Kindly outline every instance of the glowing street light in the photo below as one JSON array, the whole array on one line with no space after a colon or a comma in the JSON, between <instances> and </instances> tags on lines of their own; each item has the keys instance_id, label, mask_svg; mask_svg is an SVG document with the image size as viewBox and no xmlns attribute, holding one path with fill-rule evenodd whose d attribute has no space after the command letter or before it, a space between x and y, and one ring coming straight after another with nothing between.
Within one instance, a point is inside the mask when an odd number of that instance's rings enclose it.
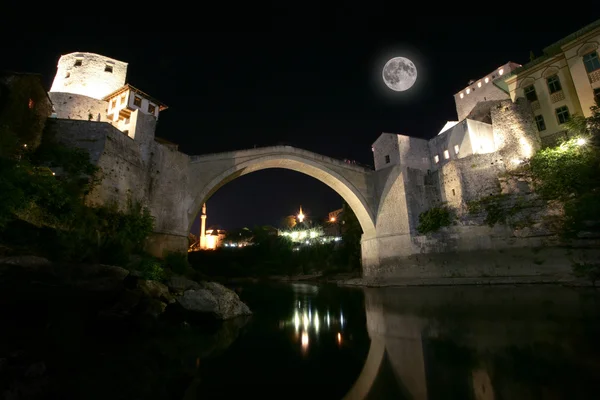
<instances>
[{"instance_id":1,"label":"glowing street light","mask_svg":"<svg viewBox=\"0 0 600 400\"><path fill-rule=\"evenodd\" d=\"M584 138L578 138L576 144L579 146L585 145L586 143L586 139Z\"/></svg>"},{"instance_id":2,"label":"glowing street light","mask_svg":"<svg viewBox=\"0 0 600 400\"><path fill-rule=\"evenodd\" d=\"M336 218L332 216L330 219L330 222L335 222L336 220Z\"/></svg>"},{"instance_id":3,"label":"glowing street light","mask_svg":"<svg viewBox=\"0 0 600 400\"><path fill-rule=\"evenodd\" d=\"M298 220L300 223L304 221L305 216L302 211L302 207L300 205L300 210L298 216L297 215Z\"/></svg>"}]
</instances>

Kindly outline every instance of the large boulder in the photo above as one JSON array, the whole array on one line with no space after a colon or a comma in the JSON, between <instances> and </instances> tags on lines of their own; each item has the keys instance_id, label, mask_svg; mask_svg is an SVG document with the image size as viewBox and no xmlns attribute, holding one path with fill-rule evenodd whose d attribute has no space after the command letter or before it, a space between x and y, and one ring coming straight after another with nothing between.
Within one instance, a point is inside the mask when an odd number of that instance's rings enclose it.
<instances>
[{"instance_id":1,"label":"large boulder","mask_svg":"<svg viewBox=\"0 0 600 400\"><path fill-rule=\"evenodd\" d=\"M73 286L83 290L96 291L119 291L123 289L123 283L125 278L129 275L129 271L121 267L101 264L81 264L72 267L68 273L68 281Z\"/></svg>"},{"instance_id":2,"label":"large boulder","mask_svg":"<svg viewBox=\"0 0 600 400\"><path fill-rule=\"evenodd\" d=\"M51 264L51 262L45 258L32 255L23 255L21 256L16 256L0 257L0 265L9 265L14 266L21 267L28 270L37 270L41 268L49 267Z\"/></svg>"},{"instance_id":3,"label":"large boulder","mask_svg":"<svg viewBox=\"0 0 600 400\"><path fill-rule=\"evenodd\" d=\"M193 288L184 289L184 293L176 298L178 303L186 310L191 311L211 314L215 317L223 320L245 315L251 315L252 313L246 304L241 301L236 293L220 284L213 282L206 282L198 283L194 282Z\"/></svg>"},{"instance_id":4,"label":"large boulder","mask_svg":"<svg viewBox=\"0 0 600 400\"><path fill-rule=\"evenodd\" d=\"M195 281L179 275L174 275L168 280L167 285L171 292L175 295L182 295L185 291L190 289L195 290L203 288L200 284Z\"/></svg>"},{"instance_id":5,"label":"large boulder","mask_svg":"<svg viewBox=\"0 0 600 400\"><path fill-rule=\"evenodd\" d=\"M171 295L167 286L157 281L150 280L138 279L136 282L136 288L140 290L145 296L159 300L169 304L176 302L175 298Z\"/></svg>"}]
</instances>

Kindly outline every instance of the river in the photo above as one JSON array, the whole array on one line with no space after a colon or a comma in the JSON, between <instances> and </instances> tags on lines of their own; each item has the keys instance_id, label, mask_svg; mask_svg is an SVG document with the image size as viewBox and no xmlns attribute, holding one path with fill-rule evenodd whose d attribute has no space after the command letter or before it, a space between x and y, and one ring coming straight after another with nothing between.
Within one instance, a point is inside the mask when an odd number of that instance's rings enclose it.
<instances>
[{"instance_id":1,"label":"river","mask_svg":"<svg viewBox=\"0 0 600 400\"><path fill-rule=\"evenodd\" d=\"M596 398L600 390L600 292L593 290L544 285L523 286L372 288L363 289L300 283L283 284L245 284L232 287L255 313L252 317L216 323L167 319L158 326L147 321L107 321L90 312L100 300L62 291L58 294L48 287L35 289L36 295L3 296L0 305L0 381L5 397L16 384L32 389L31 398L94 399L208 399L217 398L320 399L585 399ZM17 363L24 365L19 375Z\"/></svg>"}]
</instances>

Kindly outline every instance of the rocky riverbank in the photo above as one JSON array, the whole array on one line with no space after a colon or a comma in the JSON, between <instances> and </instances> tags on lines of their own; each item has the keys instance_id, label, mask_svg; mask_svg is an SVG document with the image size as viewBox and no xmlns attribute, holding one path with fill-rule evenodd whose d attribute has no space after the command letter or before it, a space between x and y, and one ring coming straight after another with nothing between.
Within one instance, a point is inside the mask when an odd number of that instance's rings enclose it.
<instances>
[{"instance_id":1,"label":"rocky riverbank","mask_svg":"<svg viewBox=\"0 0 600 400\"><path fill-rule=\"evenodd\" d=\"M146 280L123 268L107 265L52 263L43 258L32 256L0 257L0 382L0 398L12 399L83 398L90 399L123 398L183 398L186 387L198 379L201 364L223 352L241 335L251 318L251 312L234 291L214 282L197 282L182 276L172 275L164 282ZM111 385L98 385L98 382L111 382Z\"/></svg>"},{"instance_id":2,"label":"rocky riverbank","mask_svg":"<svg viewBox=\"0 0 600 400\"><path fill-rule=\"evenodd\" d=\"M34 256L12 256L0 258L0 275L5 284L11 280L24 282L28 281L40 284L62 286L80 290L84 292L112 294L115 301L111 306L101 311L104 316L120 318L140 314L158 317L169 307L182 311L200 314L220 320L224 320L252 314L248 306L241 301L235 292L216 282L197 282L185 277L173 274L164 282L143 279L137 274L121 267L98 264L55 264L43 258Z\"/></svg>"}]
</instances>

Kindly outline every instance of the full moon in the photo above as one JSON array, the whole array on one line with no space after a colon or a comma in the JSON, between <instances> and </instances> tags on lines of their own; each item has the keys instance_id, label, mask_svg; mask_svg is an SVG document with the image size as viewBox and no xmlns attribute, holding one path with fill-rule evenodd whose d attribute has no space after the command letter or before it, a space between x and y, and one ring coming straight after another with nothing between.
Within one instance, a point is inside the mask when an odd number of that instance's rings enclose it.
<instances>
[{"instance_id":1,"label":"full moon","mask_svg":"<svg viewBox=\"0 0 600 400\"><path fill-rule=\"evenodd\" d=\"M386 62L382 72L383 79L386 85L391 89L395 91L403 91L407 90L413 86L417 78L417 69L412 61L403 57L395 57Z\"/></svg>"}]
</instances>

